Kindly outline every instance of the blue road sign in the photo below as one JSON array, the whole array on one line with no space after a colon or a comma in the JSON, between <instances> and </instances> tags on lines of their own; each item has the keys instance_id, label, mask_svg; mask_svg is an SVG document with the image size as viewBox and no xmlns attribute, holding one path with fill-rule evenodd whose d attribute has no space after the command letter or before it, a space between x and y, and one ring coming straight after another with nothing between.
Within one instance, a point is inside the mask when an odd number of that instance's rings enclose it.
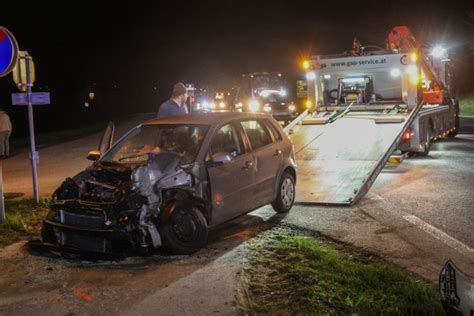
<instances>
[{"instance_id":1,"label":"blue road sign","mask_svg":"<svg viewBox=\"0 0 474 316\"><path fill-rule=\"evenodd\" d=\"M0 26L0 77L8 75L16 64L18 57L18 45L14 37L11 32L9 32L5 27Z\"/></svg>"}]
</instances>

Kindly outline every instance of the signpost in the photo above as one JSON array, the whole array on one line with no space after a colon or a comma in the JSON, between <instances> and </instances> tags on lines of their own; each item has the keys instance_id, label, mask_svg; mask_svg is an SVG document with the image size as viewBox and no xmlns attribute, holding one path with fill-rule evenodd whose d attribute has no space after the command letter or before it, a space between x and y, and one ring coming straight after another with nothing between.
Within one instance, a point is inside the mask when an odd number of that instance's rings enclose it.
<instances>
[{"instance_id":1,"label":"signpost","mask_svg":"<svg viewBox=\"0 0 474 316\"><path fill-rule=\"evenodd\" d=\"M34 126L33 115L33 97L32 88L35 78L34 64L31 56L25 51L19 51L18 45L12 33L0 25L0 77L6 76L13 71L13 78L20 91L26 91L26 103L23 96L12 97L14 105L17 97L19 103L28 105L28 116L30 143L30 158L32 169L34 200L39 203L39 198L37 172L38 154L35 148ZM49 103L49 93L46 101L46 96L39 96L40 94L35 97L42 100L40 104L45 104Z\"/></svg>"},{"instance_id":2,"label":"signpost","mask_svg":"<svg viewBox=\"0 0 474 316\"><path fill-rule=\"evenodd\" d=\"M37 165L39 157L36 151L35 147L34 124L33 115L32 88L33 84L31 80L32 68L33 68L32 59L31 55L25 54L22 58L21 56L19 60L24 59L25 63L25 70L26 74L25 78L26 80L27 96L28 116L30 143L30 157L32 169L33 184L34 198L37 203L39 202L38 182L37 173ZM20 91L21 89L19 85Z\"/></svg>"}]
</instances>

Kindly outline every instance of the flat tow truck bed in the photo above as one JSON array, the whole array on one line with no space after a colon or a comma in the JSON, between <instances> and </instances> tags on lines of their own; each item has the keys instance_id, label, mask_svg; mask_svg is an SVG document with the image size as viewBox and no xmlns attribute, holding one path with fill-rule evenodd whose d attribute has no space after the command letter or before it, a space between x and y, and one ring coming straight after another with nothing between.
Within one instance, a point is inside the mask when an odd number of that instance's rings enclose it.
<instances>
[{"instance_id":1,"label":"flat tow truck bed","mask_svg":"<svg viewBox=\"0 0 474 316\"><path fill-rule=\"evenodd\" d=\"M342 117L331 124L321 125L304 125L296 127L291 137L295 146L297 164L298 168L296 202L303 203L349 205L356 203L355 199L361 189L367 181L373 171L390 148L397 137L405 127L409 113L405 114L398 114L396 120L390 115L386 116L387 122L380 122L385 117L378 115L374 117Z\"/></svg>"}]
</instances>

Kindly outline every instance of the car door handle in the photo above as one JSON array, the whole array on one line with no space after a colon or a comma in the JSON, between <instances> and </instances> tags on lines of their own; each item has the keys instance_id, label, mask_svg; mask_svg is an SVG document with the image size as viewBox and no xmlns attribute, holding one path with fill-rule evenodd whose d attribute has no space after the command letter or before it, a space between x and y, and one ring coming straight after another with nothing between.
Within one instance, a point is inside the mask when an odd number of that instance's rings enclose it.
<instances>
[{"instance_id":1,"label":"car door handle","mask_svg":"<svg viewBox=\"0 0 474 316\"><path fill-rule=\"evenodd\" d=\"M276 151L275 149L274 156L278 156L282 154L282 151L279 149L277 149Z\"/></svg>"},{"instance_id":2,"label":"car door handle","mask_svg":"<svg viewBox=\"0 0 474 316\"><path fill-rule=\"evenodd\" d=\"M245 163L245 167L244 165L243 169L247 170L252 168L253 164L253 162L251 161L246 161Z\"/></svg>"}]
</instances>

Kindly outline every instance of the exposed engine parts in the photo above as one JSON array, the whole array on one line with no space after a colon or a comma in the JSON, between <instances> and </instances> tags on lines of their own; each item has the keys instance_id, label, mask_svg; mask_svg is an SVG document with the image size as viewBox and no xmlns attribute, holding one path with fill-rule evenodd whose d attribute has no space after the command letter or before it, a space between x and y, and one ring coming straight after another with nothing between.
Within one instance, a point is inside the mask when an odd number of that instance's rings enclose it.
<instances>
[{"instance_id":1,"label":"exposed engine parts","mask_svg":"<svg viewBox=\"0 0 474 316\"><path fill-rule=\"evenodd\" d=\"M195 181L190 168L180 168L181 156L172 152L164 152L157 154L149 154L148 162L134 169L96 164L72 178L67 178L53 195L52 214L52 219L56 222L71 228L70 230L59 230L53 225L47 227L53 232L49 236L55 237L57 243L64 246L73 246L92 251L105 252L114 252L123 250L125 243L130 249L145 251L150 248L159 248L162 244L162 239L159 232L160 216L161 211L166 201L177 195L171 191L177 189L182 191L195 192L202 192L202 189L196 190L192 186ZM114 247L110 240L126 240L118 247ZM73 229L79 229L81 234L76 233Z\"/></svg>"}]
</instances>

